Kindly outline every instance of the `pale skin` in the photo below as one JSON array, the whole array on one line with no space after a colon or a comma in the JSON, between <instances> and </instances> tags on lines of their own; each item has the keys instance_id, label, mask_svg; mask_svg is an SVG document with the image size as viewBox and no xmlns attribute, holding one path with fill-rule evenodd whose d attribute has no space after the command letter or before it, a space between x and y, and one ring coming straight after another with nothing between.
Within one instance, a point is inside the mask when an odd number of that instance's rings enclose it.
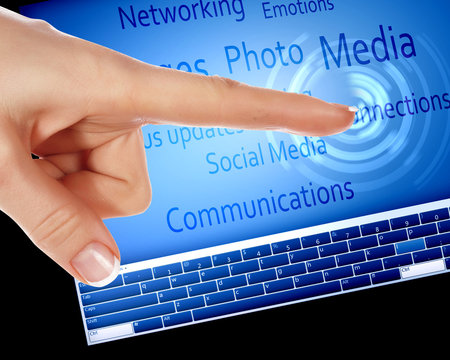
<instances>
[{"instance_id":1,"label":"pale skin","mask_svg":"<svg viewBox=\"0 0 450 360\"><path fill-rule=\"evenodd\" d=\"M352 125L355 113L348 106L333 104L308 96L254 87L216 76L197 75L149 65L103 47L59 32L46 22L29 19L0 7L0 145L0 209L14 220L37 246L69 273L80 281L97 286L105 285L117 275L120 253L113 238L101 219L137 214L147 210L151 200L151 186L148 176L141 127L147 124L163 124L269 130L283 131L301 135L322 136L339 133ZM39 157L33 160L31 153Z\"/></svg>"}]
</instances>

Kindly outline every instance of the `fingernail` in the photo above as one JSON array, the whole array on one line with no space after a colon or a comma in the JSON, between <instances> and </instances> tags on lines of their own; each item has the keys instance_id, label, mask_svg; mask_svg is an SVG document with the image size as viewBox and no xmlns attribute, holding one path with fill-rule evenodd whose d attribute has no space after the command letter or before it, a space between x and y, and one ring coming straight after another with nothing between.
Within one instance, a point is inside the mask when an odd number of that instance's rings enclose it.
<instances>
[{"instance_id":1,"label":"fingernail","mask_svg":"<svg viewBox=\"0 0 450 360\"><path fill-rule=\"evenodd\" d=\"M118 275L120 268L120 262L108 248L103 244L99 242L93 242L89 244L74 257L71 262L72 265L85 280L90 285L98 287L101 287L106 285L113 281Z\"/></svg>"},{"instance_id":2,"label":"fingernail","mask_svg":"<svg viewBox=\"0 0 450 360\"><path fill-rule=\"evenodd\" d=\"M332 105L341 109L350 111L352 112L356 112L360 109L354 106L350 106L342 104L336 103L329 103Z\"/></svg>"}]
</instances>

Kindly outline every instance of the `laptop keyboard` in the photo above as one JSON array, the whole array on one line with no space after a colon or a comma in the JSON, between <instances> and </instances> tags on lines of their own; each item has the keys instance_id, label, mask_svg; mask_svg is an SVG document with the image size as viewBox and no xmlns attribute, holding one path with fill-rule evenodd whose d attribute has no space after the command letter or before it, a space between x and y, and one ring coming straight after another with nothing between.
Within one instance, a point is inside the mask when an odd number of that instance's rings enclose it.
<instances>
[{"instance_id":1,"label":"laptop keyboard","mask_svg":"<svg viewBox=\"0 0 450 360\"><path fill-rule=\"evenodd\" d=\"M157 331L184 324L192 323L283 304L308 300L321 296L330 295L450 270L450 222L449 209L445 207L437 209L319 233L296 238L292 238L251 247L129 272L123 271L109 286L97 288L77 282L79 299L88 340L91 344L153 331Z\"/></svg>"}]
</instances>

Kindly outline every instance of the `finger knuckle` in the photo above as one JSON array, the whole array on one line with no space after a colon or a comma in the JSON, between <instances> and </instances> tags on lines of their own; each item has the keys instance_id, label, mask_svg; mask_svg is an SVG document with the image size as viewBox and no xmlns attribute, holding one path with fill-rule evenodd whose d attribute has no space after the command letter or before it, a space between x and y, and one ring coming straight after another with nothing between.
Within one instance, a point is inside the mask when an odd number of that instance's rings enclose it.
<instances>
[{"instance_id":1,"label":"finger knuckle","mask_svg":"<svg viewBox=\"0 0 450 360\"><path fill-rule=\"evenodd\" d=\"M29 235L33 242L42 250L47 253L55 253L70 240L80 227L82 222L80 215L76 206L69 203L57 208L48 215L39 221L37 225L30 233Z\"/></svg>"},{"instance_id":2,"label":"finger knuckle","mask_svg":"<svg viewBox=\"0 0 450 360\"><path fill-rule=\"evenodd\" d=\"M34 19L30 20L32 21L34 27L41 30L42 31L54 31L55 29L50 23L44 20L40 19Z\"/></svg>"},{"instance_id":3,"label":"finger knuckle","mask_svg":"<svg viewBox=\"0 0 450 360\"><path fill-rule=\"evenodd\" d=\"M148 208L151 202L152 197L152 193L150 183L145 178L141 179L136 179L128 181L124 181L120 189L120 194L119 196L122 200L118 209L116 209L117 213L117 216L127 216L136 215L145 212Z\"/></svg>"},{"instance_id":4,"label":"finger knuckle","mask_svg":"<svg viewBox=\"0 0 450 360\"><path fill-rule=\"evenodd\" d=\"M137 157L134 168L130 169L129 176L127 180L127 190L130 200L130 206L128 209L130 213L135 214L144 212L149 206L151 202L152 196L151 186L147 169L146 159L144 154L140 153L141 156ZM138 131L130 135L131 141L135 141L137 136L137 142L142 150L143 146L143 138L141 129L138 129Z\"/></svg>"},{"instance_id":5,"label":"finger knuckle","mask_svg":"<svg viewBox=\"0 0 450 360\"><path fill-rule=\"evenodd\" d=\"M228 78L216 75L210 77L210 79L215 87L218 89L221 89L225 91L231 91L241 86L243 84L238 81Z\"/></svg>"},{"instance_id":6,"label":"finger knuckle","mask_svg":"<svg viewBox=\"0 0 450 360\"><path fill-rule=\"evenodd\" d=\"M3 140L1 134L0 136L0 184L2 184L2 189L6 188L4 186L9 183L10 178L9 174L10 170L10 165L14 156L15 155L13 150L9 145L2 141L1 140Z\"/></svg>"},{"instance_id":7,"label":"finger knuckle","mask_svg":"<svg viewBox=\"0 0 450 360\"><path fill-rule=\"evenodd\" d=\"M134 214L138 214L146 211L150 205L152 197L152 193L150 184L148 178L144 178L132 185L130 190L134 195L132 198L132 203L129 210Z\"/></svg>"},{"instance_id":8,"label":"finger knuckle","mask_svg":"<svg viewBox=\"0 0 450 360\"><path fill-rule=\"evenodd\" d=\"M230 111L230 104L235 100L238 95L238 91L243 85L243 84L235 80L228 78L215 75L206 78L209 82L209 92L211 99L211 103L215 103L215 118L218 125L223 125L226 121Z\"/></svg>"}]
</instances>

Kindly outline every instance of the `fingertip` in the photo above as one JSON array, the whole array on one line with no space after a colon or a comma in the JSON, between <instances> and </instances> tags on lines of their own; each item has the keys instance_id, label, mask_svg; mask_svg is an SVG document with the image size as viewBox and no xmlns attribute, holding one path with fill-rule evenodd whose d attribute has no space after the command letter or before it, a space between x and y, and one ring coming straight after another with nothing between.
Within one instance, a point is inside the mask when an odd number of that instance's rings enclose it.
<instances>
[{"instance_id":1,"label":"fingertip","mask_svg":"<svg viewBox=\"0 0 450 360\"><path fill-rule=\"evenodd\" d=\"M81 281L89 285L97 287L102 287L107 285L111 282L118 276L120 269L120 261L114 252L101 242L94 241L85 246L77 255L75 255L71 262L72 267L74 268L81 278Z\"/></svg>"},{"instance_id":2,"label":"fingertip","mask_svg":"<svg viewBox=\"0 0 450 360\"><path fill-rule=\"evenodd\" d=\"M339 111L335 111L335 115L330 123L333 125L334 129L330 129L331 131L329 135L340 133L345 131L349 129L353 125L355 117L356 112L360 110L354 106L343 105L343 104L330 103L333 107Z\"/></svg>"},{"instance_id":3,"label":"fingertip","mask_svg":"<svg viewBox=\"0 0 450 360\"><path fill-rule=\"evenodd\" d=\"M304 113L298 123L292 122L288 130L291 130L299 135L318 136L327 136L339 134L349 129L354 124L355 114L354 108L346 105L329 103L316 99L312 99L308 106L302 106Z\"/></svg>"},{"instance_id":4,"label":"fingertip","mask_svg":"<svg viewBox=\"0 0 450 360\"><path fill-rule=\"evenodd\" d=\"M360 110L359 109L359 108L355 106L351 106L343 104L335 103L328 103L331 105L335 107L336 108L347 111L355 113Z\"/></svg>"}]
</instances>

